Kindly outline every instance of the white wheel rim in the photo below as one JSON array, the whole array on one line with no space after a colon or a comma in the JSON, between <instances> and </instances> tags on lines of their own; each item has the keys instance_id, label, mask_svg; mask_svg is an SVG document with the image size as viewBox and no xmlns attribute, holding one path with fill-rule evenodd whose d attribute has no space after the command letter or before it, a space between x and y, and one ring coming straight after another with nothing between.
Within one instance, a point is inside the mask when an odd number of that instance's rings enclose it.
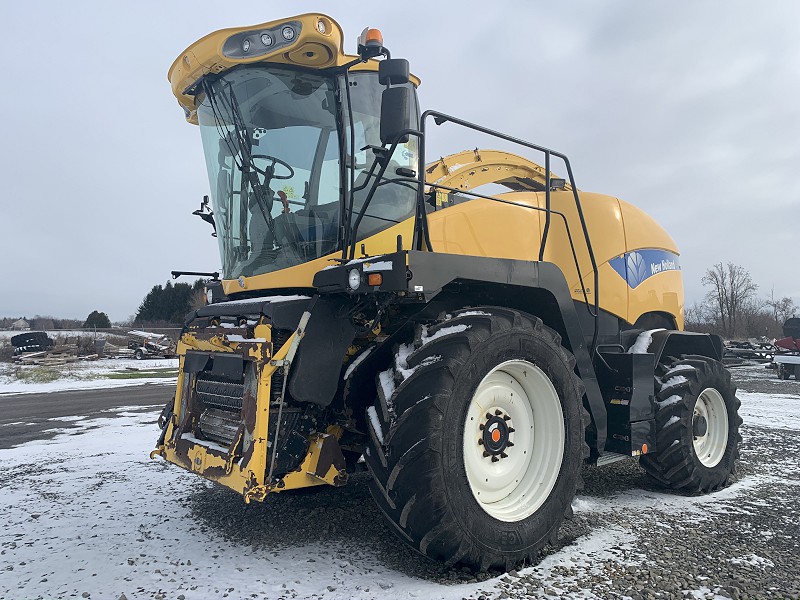
<instances>
[{"instance_id":1,"label":"white wheel rim","mask_svg":"<svg viewBox=\"0 0 800 600\"><path fill-rule=\"evenodd\" d=\"M721 461L726 449L728 440L728 418L726 406L723 398L719 391L713 388L706 388L699 396L695 405L692 425L693 443L695 453L699 461L706 467L714 467ZM701 436L695 436L695 422L700 417L704 418L707 425L706 433Z\"/></svg>"},{"instance_id":2,"label":"white wheel rim","mask_svg":"<svg viewBox=\"0 0 800 600\"><path fill-rule=\"evenodd\" d=\"M470 402L464 427L463 450L465 470L473 496L484 511L500 521L515 522L527 518L540 508L552 491L560 472L564 453L565 438L563 414L559 397L551 381L540 368L525 360L510 360L496 366L483 378ZM486 439L487 425L499 429L501 418L508 428L505 438L511 443L504 447L501 455L485 455L487 448Z\"/></svg>"}]
</instances>

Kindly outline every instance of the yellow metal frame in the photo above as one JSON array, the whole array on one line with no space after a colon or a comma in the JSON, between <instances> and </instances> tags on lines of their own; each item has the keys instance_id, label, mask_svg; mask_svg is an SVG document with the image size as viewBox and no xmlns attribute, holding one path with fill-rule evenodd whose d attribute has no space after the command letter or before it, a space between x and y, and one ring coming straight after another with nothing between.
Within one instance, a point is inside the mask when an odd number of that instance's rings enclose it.
<instances>
[{"instance_id":1,"label":"yellow metal frame","mask_svg":"<svg viewBox=\"0 0 800 600\"><path fill-rule=\"evenodd\" d=\"M282 64L313 69L324 69L342 66L358 58L358 56L344 53L344 34L339 24L329 16L318 13L309 13L250 26L222 29L207 35L192 44L178 56L169 69L168 76L172 90L190 123L197 124L197 105L195 95L186 93L205 75L220 73L237 65L260 63ZM230 58L223 55L223 45L230 37L243 32L273 29L290 22L299 22L301 26L299 34L290 44L260 55L246 58ZM366 62L353 66L350 71L378 71L379 61L371 59ZM420 85L420 79L412 75L411 80L414 85ZM325 34L319 31L318 23L324 23Z\"/></svg>"}]
</instances>

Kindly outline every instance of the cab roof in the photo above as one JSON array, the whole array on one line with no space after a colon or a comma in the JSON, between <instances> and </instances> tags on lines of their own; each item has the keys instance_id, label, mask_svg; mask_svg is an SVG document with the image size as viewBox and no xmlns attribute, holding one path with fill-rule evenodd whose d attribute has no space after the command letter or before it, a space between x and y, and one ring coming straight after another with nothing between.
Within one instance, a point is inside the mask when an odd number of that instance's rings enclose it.
<instances>
[{"instance_id":1,"label":"cab roof","mask_svg":"<svg viewBox=\"0 0 800 600\"><path fill-rule=\"evenodd\" d=\"M195 94L189 92L204 75L221 73L238 65L260 63L281 64L320 70L342 66L359 58L344 52L344 34L339 24L327 15L316 13L308 13L251 26L222 29L207 35L192 44L177 57L169 69L168 76L172 90L190 123L197 124L197 106ZM379 60L372 59L352 67L350 71L378 71ZM419 86L420 80L412 74L411 81L415 86Z\"/></svg>"}]
</instances>

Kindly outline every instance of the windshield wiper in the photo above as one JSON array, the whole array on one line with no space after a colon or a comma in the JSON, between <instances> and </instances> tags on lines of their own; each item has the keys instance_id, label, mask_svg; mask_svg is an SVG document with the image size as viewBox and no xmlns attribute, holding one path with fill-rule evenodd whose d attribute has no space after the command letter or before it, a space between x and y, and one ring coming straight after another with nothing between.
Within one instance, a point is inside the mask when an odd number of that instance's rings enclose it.
<instances>
[{"instance_id":1,"label":"windshield wiper","mask_svg":"<svg viewBox=\"0 0 800 600\"><path fill-rule=\"evenodd\" d=\"M204 87L210 103L220 135L227 147L236 165L252 191L255 195L256 202L272 236L274 243L277 243L274 220L271 214L271 200L266 193L273 177L270 167L261 172L255 165L250 151L251 145L248 131L241 114L232 85L228 84L230 88L229 98L220 97L226 101L227 106L223 105L210 83L204 80ZM234 128L234 132L226 132L222 126L225 121L220 117L223 110L227 113ZM263 173L265 180L262 184L258 179L259 172ZM230 133L236 133L236 142L232 143Z\"/></svg>"}]
</instances>

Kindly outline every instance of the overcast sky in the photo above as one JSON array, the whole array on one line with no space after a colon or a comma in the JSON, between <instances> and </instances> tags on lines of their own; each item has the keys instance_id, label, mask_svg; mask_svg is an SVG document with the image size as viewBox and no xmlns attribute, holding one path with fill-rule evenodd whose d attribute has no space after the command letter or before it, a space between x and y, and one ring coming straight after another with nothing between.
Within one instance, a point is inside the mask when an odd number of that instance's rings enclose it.
<instances>
[{"instance_id":1,"label":"overcast sky","mask_svg":"<svg viewBox=\"0 0 800 600\"><path fill-rule=\"evenodd\" d=\"M153 284L166 282L172 269L216 270L221 262L208 226L190 214L209 191L198 129L186 123L166 80L167 68L186 46L215 29L256 24L305 12L325 11L343 26L347 51L354 52L356 37L365 26L379 27L394 57L406 57L421 80L420 103L553 148L570 156L579 188L611 194L644 208L671 233L681 250L688 304L702 298L701 276L713 263L730 260L749 270L763 295L792 296L800 305L800 142L800 4L792 2L665 2L615 1L436 3L258 1L216 2L0 2L0 51L4 57L0 107L4 125L0 150L0 316L49 315L84 319L94 308L108 313L113 321L129 317ZM491 143L443 127L431 141L428 157Z\"/></svg>"}]
</instances>

